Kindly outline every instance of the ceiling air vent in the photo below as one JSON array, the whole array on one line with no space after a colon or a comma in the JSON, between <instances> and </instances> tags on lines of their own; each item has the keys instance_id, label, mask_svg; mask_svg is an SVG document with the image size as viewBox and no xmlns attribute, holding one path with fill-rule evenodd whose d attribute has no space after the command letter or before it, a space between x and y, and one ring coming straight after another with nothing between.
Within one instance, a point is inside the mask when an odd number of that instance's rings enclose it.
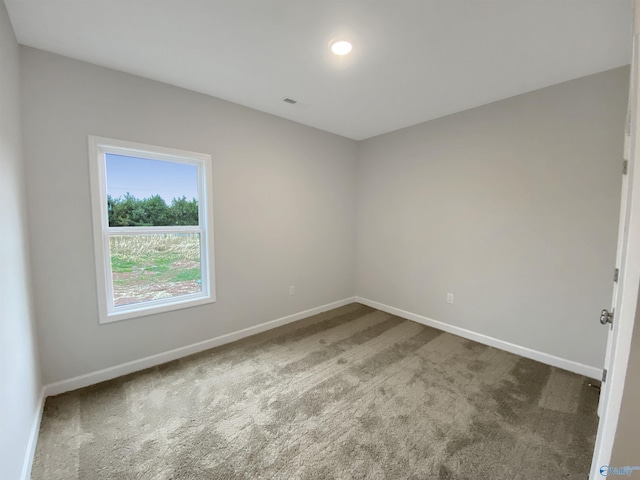
<instances>
[{"instance_id":1,"label":"ceiling air vent","mask_svg":"<svg viewBox=\"0 0 640 480\"><path fill-rule=\"evenodd\" d=\"M293 105L297 103L297 101L293 99L286 97L282 99L284 100L283 101L289 104Z\"/></svg>"}]
</instances>

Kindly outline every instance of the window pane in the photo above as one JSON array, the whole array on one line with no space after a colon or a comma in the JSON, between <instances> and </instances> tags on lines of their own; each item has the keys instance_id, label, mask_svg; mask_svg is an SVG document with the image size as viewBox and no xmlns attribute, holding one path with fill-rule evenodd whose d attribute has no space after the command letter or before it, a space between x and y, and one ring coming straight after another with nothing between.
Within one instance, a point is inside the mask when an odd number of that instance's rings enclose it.
<instances>
[{"instance_id":1,"label":"window pane","mask_svg":"<svg viewBox=\"0 0 640 480\"><path fill-rule=\"evenodd\" d=\"M126 226L159 226L182 225L198 225L198 168L192 164L155 160L105 153L106 164L107 202L109 227Z\"/></svg>"},{"instance_id":2,"label":"window pane","mask_svg":"<svg viewBox=\"0 0 640 480\"><path fill-rule=\"evenodd\" d=\"M114 235L110 237L110 255L112 271L113 297L114 306L134 304L152 300L163 299L201 292L200 234L182 233L173 234L154 234Z\"/></svg>"}]
</instances>

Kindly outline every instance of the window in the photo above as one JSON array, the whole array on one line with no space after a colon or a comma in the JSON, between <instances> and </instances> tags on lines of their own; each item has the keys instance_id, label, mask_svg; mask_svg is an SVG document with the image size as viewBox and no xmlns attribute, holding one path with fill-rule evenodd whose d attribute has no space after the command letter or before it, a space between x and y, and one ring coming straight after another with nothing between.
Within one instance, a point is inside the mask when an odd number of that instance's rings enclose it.
<instances>
[{"instance_id":1,"label":"window","mask_svg":"<svg viewBox=\"0 0 640 480\"><path fill-rule=\"evenodd\" d=\"M209 155L90 136L89 142L93 219L100 323L104 323L207 303L215 301L213 257L213 235L211 173L211 159Z\"/></svg>"}]
</instances>

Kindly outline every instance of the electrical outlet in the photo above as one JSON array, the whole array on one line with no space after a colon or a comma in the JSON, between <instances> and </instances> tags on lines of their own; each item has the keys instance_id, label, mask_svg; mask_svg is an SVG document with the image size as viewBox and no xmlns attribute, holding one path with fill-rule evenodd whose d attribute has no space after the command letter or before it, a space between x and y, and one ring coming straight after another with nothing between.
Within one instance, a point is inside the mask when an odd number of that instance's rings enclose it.
<instances>
[{"instance_id":1,"label":"electrical outlet","mask_svg":"<svg viewBox=\"0 0 640 480\"><path fill-rule=\"evenodd\" d=\"M289 289L289 295L293 296L294 294L295 296L295 286L290 286Z\"/></svg>"},{"instance_id":2,"label":"electrical outlet","mask_svg":"<svg viewBox=\"0 0 640 480\"><path fill-rule=\"evenodd\" d=\"M447 293L447 297L446 300L448 304L453 304L454 302L454 294L452 293Z\"/></svg>"}]
</instances>

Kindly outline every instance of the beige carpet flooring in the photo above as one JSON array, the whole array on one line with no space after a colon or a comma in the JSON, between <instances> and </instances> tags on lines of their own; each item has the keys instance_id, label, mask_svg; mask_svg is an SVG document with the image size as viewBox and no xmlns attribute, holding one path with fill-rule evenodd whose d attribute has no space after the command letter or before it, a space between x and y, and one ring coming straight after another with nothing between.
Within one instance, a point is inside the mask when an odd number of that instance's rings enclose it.
<instances>
[{"instance_id":1,"label":"beige carpet flooring","mask_svg":"<svg viewBox=\"0 0 640 480\"><path fill-rule=\"evenodd\" d=\"M153 480L240 479L585 479L588 473L597 425L597 392L586 385L588 379L357 304L353 304L230 344L138 373L47 399L32 474L34 480L149 479Z\"/></svg>"}]
</instances>

